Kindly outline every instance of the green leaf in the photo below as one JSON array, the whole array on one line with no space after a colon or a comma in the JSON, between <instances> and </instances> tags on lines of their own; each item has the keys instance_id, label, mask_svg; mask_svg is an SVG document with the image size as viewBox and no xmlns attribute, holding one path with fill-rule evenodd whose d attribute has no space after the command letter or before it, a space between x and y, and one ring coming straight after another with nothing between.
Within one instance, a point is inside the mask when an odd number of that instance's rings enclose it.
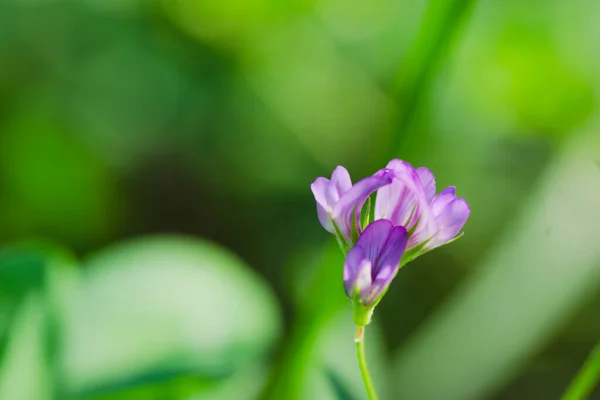
<instances>
[{"instance_id":1,"label":"green leaf","mask_svg":"<svg viewBox=\"0 0 600 400\"><path fill-rule=\"evenodd\" d=\"M417 228L418 228L421 217L421 215L419 215L419 217L415 223L407 232L407 237L409 238L413 235ZM409 216L406 220L404 226L408 226L412 220L416 211L416 205L414 205Z\"/></svg>"},{"instance_id":2,"label":"green leaf","mask_svg":"<svg viewBox=\"0 0 600 400\"><path fill-rule=\"evenodd\" d=\"M429 240L428 240L411 249L405 252L402 257L400 264L400 268L401 268L405 265L419 256L424 253L421 252Z\"/></svg>"},{"instance_id":3,"label":"green leaf","mask_svg":"<svg viewBox=\"0 0 600 400\"><path fill-rule=\"evenodd\" d=\"M351 242L350 247L353 247L354 245L358 240L360 235L358 231L357 212L357 208L359 207L355 207L353 211L352 217L351 230Z\"/></svg>"},{"instance_id":4,"label":"green leaf","mask_svg":"<svg viewBox=\"0 0 600 400\"><path fill-rule=\"evenodd\" d=\"M217 380L226 378L245 366L263 359L280 334L280 318L275 298L266 284L237 258L224 249L205 241L181 237L153 237L128 242L103 251L84 262L88 272L83 276L65 317L65 348L61 363L70 393L102 393L169 379L174 376L190 374L211 380Z\"/></svg>"},{"instance_id":5,"label":"green leaf","mask_svg":"<svg viewBox=\"0 0 600 400\"><path fill-rule=\"evenodd\" d=\"M350 248L352 244L348 244L345 239L343 234L334 220L331 217L331 221L333 226L336 233L336 239L342 253L346 254Z\"/></svg>"},{"instance_id":6,"label":"green leaf","mask_svg":"<svg viewBox=\"0 0 600 400\"><path fill-rule=\"evenodd\" d=\"M372 205L371 197L374 195L370 195L367 199L361 210L361 227L363 231L369 225L370 221L372 221L371 217L372 215L372 208L371 203Z\"/></svg>"}]
</instances>

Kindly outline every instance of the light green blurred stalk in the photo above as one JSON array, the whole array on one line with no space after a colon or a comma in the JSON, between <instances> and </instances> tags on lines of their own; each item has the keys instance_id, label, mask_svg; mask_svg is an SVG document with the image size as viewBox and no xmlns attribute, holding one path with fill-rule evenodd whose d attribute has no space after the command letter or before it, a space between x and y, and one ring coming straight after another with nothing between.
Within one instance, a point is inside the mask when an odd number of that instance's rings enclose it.
<instances>
[{"instance_id":1,"label":"light green blurred stalk","mask_svg":"<svg viewBox=\"0 0 600 400\"><path fill-rule=\"evenodd\" d=\"M392 115L383 136L385 153L384 157L385 161L391 158L418 152L426 141L423 137L426 133L414 128L414 122L418 120L423 104L430 93L430 89L435 77L445 58L459 38L463 27L468 20L477 0L431 0L427 8L417 37L406 56L406 60L398 69L391 92L392 110ZM378 158L376 164L377 169L382 161Z\"/></svg>"},{"instance_id":2,"label":"light green blurred stalk","mask_svg":"<svg viewBox=\"0 0 600 400\"><path fill-rule=\"evenodd\" d=\"M593 350L567 390L561 400L584 400L589 397L600 380L600 341Z\"/></svg>"},{"instance_id":3,"label":"light green blurred stalk","mask_svg":"<svg viewBox=\"0 0 600 400\"><path fill-rule=\"evenodd\" d=\"M600 137L597 124L588 132L575 135L549 167L525 205L472 276L397 353L395 385L399 398L428 400L444 398L468 400L485 398L504 385L517 374L527 360L537 353L571 317L600 287L600 247L598 243L598 227L600 223L600 173L596 161L600 147Z\"/></svg>"}]
</instances>

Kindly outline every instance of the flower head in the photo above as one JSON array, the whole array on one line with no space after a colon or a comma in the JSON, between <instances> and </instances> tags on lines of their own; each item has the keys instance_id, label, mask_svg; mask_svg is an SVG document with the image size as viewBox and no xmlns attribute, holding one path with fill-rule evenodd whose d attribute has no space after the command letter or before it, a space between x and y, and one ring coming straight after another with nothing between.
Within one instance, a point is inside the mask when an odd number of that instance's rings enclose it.
<instances>
[{"instance_id":1,"label":"flower head","mask_svg":"<svg viewBox=\"0 0 600 400\"><path fill-rule=\"evenodd\" d=\"M348 252L344 267L343 275L345 290L349 298L359 301L361 305L368 307L372 306L382 296L389 286L397 271L407 243L407 230L402 226L394 227L390 221L382 219L369 224L362 234L353 248Z\"/></svg>"},{"instance_id":2,"label":"flower head","mask_svg":"<svg viewBox=\"0 0 600 400\"><path fill-rule=\"evenodd\" d=\"M373 310L387 290L398 269L420 255L455 239L469 217L470 210L466 201L456 196L454 187L448 187L436 196L436 184L434 174L427 168L413 168L409 163L396 159L388 163L387 167L353 185L346 169L337 166L330 179L317 178L311 186L317 205L319 220L326 230L336 235L347 255L344 267L344 284L346 293L354 304L354 320L360 326L367 324ZM376 191L374 221L366 226L361 226L361 213L367 198Z\"/></svg>"}]
</instances>

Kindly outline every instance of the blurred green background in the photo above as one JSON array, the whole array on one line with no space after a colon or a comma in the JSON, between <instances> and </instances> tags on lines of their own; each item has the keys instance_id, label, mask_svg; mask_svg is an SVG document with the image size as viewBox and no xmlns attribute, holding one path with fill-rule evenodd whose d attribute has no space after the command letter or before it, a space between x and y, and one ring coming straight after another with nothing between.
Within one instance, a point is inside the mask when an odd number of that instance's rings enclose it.
<instances>
[{"instance_id":1,"label":"blurred green background","mask_svg":"<svg viewBox=\"0 0 600 400\"><path fill-rule=\"evenodd\" d=\"M2 0L0 8L0 400L103 399L365 399L354 355L352 319L341 285L342 257L330 236L319 226L309 185L317 176L328 176L336 165L345 165L355 180L374 172L394 156L433 170L440 188L454 184L473 209L462 240L415 260L399 273L367 332L368 355L382 399L557 399L600 337L600 122L598 104L600 89L600 3L593 0L432 0L355 2L336 0Z\"/></svg>"}]
</instances>

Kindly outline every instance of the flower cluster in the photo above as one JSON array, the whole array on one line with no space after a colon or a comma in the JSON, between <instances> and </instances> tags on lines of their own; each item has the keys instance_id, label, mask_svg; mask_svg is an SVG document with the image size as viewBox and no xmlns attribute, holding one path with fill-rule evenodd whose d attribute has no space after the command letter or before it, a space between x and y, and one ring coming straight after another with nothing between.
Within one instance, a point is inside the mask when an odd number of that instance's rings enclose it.
<instances>
[{"instance_id":1,"label":"flower cluster","mask_svg":"<svg viewBox=\"0 0 600 400\"><path fill-rule=\"evenodd\" d=\"M455 187L448 187L436 195L435 177L428 168L414 168L408 163L395 158L383 169L353 185L347 170L340 166L335 169L330 179L319 177L310 186L316 200L319 220L325 229L336 236L346 256L343 275L346 294L355 303L355 319L358 324L366 324L374 307L382 298L399 268L420 255L455 239L469 217L470 210L466 201L456 196ZM371 200L375 197L374 208Z\"/></svg>"}]
</instances>

